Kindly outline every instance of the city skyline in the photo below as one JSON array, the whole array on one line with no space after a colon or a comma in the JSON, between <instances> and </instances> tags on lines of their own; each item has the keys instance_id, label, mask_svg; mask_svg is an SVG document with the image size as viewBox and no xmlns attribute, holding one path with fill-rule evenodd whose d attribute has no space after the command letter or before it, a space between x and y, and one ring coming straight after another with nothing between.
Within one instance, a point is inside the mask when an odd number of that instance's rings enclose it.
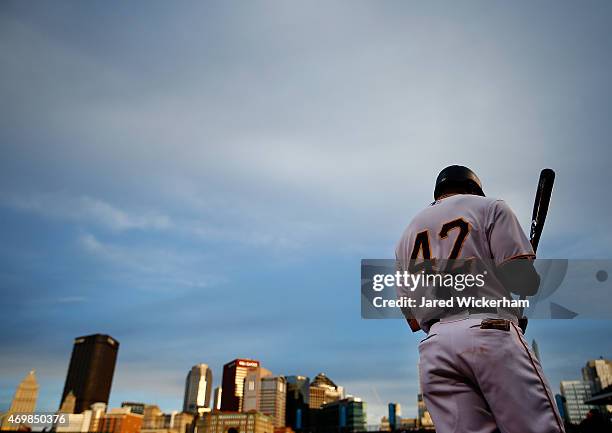
<instances>
[{"instance_id":1,"label":"city skyline","mask_svg":"<svg viewBox=\"0 0 612 433\"><path fill-rule=\"evenodd\" d=\"M236 375L236 382L240 378L245 391L244 398L252 399L248 406L238 410L220 410L219 413L244 413L255 411L266 414L276 427L284 426L285 420L296 419L284 413L289 392L287 385L297 378L307 381L312 399L313 388L319 387L323 390L338 391L339 395L328 402L325 407L347 396L362 401L359 397L345 394L344 387L338 386L322 372L313 377L313 381L308 381L308 376L276 375L262 366L260 361L249 358L237 358L224 364L223 370ZM581 370L583 379L566 378L560 382L556 404L563 404L562 414L567 413L568 420L577 424L593 406L584 405L582 401L612 384L612 360L599 359L587 360ZM199 386L200 382L191 378L203 373L204 383L203 395L196 397L203 402L209 402L199 407L214 410L210 393L213 385L209 381L213 374L207 364L199 363L190 369L185 382L182 413L190 413L194 410L186 403L197 396L195 392L189 392L191 386ZM91 407L76 408L76 398L71 390L68 397L71 401L67 402L63 399L60 409L72 413L80 413L85 410L97 412L101 403L108 409L111 416L121 416L123 408L130 408L130 412L142 415L147 406L158 408L158 402L153 400L123 401L120 407L96 401ZM36 407L39 387L35 374L35 370L31 370L17 386L11 406L7 413L19 411L26 405ZM83 343L97 344L108 341L118 348L119 342L108 335L95 334L75 338L73 352L66 380L68 385L71 368L75 361L75 349L79 349ZM369 418L364 409L365 419L368 425L380 425L384 422L390 423L391 406L400 407L400 403L388 402L387 406L389 412L377 419ZM401 419L421 419L426 411L420 392L415 397L417 403L415 413ZM279 379L282 379L282 413L278 414L274 401L278 399L273 393ZM262 382L271 380L274 385L266 391L248 384L253 381ZM310 402L310 408L319 408L326 398L322 394L315 399L322 400L314 405ZM76 356L82 364L83 353L80 349ZM266 407L260 407L260 399L267 399ZM86 356L91 357L97 349L89 349ZM232 368L239 366L245 371L236 373ZM161 414L179 412L175 410L162 410ZM535 353L538 346L534 338L532 342ZM106 357L114 369L115 360ZM557 400L561 396L569 402ZM96 368L105 369L102 364ZM565 405L570 403L571 409ZM241 400L240 405L246 405ZM0 412L6 412L1 407ZM397 408L399 416L401 411Z\"/></svg>"},{"instance_id":2,"label":"city skyline","mask_svg":"<svg viewBox=\"0 0 612 433\"><path fill-rule=\"evenodd\" d=\"M416 413L418 343L423 333L413 334L402 320L363 320L360 315L359 264L363 258L392 259L396 243L411 217L431 202L436 173L449 164L464 164L477 172L487 196L505 199L528 232L538 172L550 166L558 175L538 253L541 258L596 259L612 258L609 197L612 123L611 3L595 1L588 7L564 0L553 4L477 1L459 6L454 2L413 2L298 4L253 1L239 6L225 2L117 2L59 2L45 3L7 1L0 3L0 54L4 60L0 87L0 290L2 294L0 377L0 407L8 408L19 379L35 368L40 386L37 410L54 411L58 408L75 335L109 334L121 342L109 405L152 399L166 410L181 409L187 369L204 362L214 371L213 387L220 385L223 365L233 358L255 358L276 374L316 376L321 371L368 403L368 415L377 421L393 400L407 413ZM578 379L585 359L612 358L612 323L578 318L571 320L532 320L525 336L537 342L545 373L556 393L561 380Z\"/></svg>"}]
</instances>

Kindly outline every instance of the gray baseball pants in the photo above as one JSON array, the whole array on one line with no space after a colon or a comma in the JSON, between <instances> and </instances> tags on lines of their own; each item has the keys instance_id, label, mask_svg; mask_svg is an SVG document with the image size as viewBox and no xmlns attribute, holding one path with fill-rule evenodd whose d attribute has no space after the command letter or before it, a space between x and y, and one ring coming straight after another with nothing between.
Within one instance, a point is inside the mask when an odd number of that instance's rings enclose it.
<instances>
[{"instance_id":1,"label":"gray baseball pants","mask_svg":"<svg viewBox=\"0 0 612 433\"><path fill-rule=\"evenodd\" d=\"M480 329L482 318L468 318L453 320L444 320L433 325L425 339L419 343L420 362L419 371L424 400L438 433L564 433L563 423L559 415L554 399L539 362L530 348L517 325L511 321L509 330L491 329Z\"/></svg>"}]
</instances>

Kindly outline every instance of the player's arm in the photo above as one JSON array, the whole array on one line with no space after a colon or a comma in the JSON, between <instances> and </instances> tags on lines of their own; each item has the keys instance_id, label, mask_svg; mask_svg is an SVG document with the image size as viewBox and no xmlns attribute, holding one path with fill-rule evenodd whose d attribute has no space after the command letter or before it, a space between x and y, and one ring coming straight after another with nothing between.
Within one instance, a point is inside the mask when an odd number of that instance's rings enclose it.
<instances>
[{"instance_id":1,"label":"player's arm","mask_svg":"<svg viewBox=\"0 0 612 433\"><path fill-rule=\"evenodd\" d=\"M533 257L519 257L507 261L496 268L496 275L507 290L518 295L525 296L532 296L536 294L540 283L540 278L533 265Z\"/></svg>"},{"instance_id":2,"label":"player's arm","mask_svg":"<svg viewBox=\"0 0 612 433\"><path fill-rule=\"evenodd\" d=\"M496 273L498 278L509 291L518 295L533 296L539 288L540 278L534 267L533 262L535 255L532 247L521 227L514 213L504 201L498 200L492 204L489 215L488 237L491 253L497 267Z\"/></svg>"},{"instance_id":3,"label":"player's arm","mask_svg":"<svg viewBox=\"0 0 612 433\"><path fill-rule=\"evenodd\" d=\"M401 310L412 332L417 332L421 330L420 326L418 322L414 317L410 308L408 307L401 307ZM399 245L396 249L396 270L403 274L403 266L400 258L401 254L399 252ZM397 293L398 297L402 294ZM396 288L397 291L400 288Z\"/></svg>"}]
</instances>

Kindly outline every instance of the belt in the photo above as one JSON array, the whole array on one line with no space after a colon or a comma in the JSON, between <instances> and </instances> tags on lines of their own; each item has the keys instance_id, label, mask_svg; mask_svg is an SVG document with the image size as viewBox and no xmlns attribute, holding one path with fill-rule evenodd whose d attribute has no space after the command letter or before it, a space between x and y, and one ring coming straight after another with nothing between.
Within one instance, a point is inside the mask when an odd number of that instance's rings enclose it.
<instances>
[{"instance_id":1,"label":"belt","mask_svg":"<svg viewBox=\"0 0 612 433\"><path fill-rule=\"evenodd\" d=\"M497 314L498 312L497 308L492 308L486 307L484 308L469 308L464 310L458 311L458 313L465 312L469 314ZM434 318L436 319L431 319L425 322L424 323L425 329L429 329L436 323L440 321L440 318Z\"/></svg>"}]
</instances>

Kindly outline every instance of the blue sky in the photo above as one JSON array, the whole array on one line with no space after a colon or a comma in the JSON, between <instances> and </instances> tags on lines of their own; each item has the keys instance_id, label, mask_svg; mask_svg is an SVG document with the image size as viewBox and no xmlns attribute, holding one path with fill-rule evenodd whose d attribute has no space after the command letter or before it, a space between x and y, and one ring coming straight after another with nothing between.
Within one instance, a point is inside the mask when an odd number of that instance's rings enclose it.
<instances>
[{"instance_id":1,"label":"blue sky","mask_svg":"<svg viewBox=\"0 0 612 433\"><path fill-rule=\"evenodd\" d=\"M401 321L364 321L359 316L359 259L392 257L394 245L410 218L430 201L437 171L451 163L467 164L480 174L486 194L506 199L527 226L539 169L549 166L558 171L554 196L539 252L542 258L610 258L610 150L612 95L612 6L607 2L469 2L335 2L331 3L239 2L74 2L32 3L6 1L0 7L0 222L0 343L0 409L7 407L18 382L32 368L37 369L41 386L39 410L57 409L74 337L95 332L109 333L122 343L110 403L139 399L169 410L180 409L185 374L195 362L210 363L218 384L222 364L238 356L257 358L275 373L315 375L322 371L368 402L369 423L377 423L388 400L401 402L405 415L415 415L417 339ZM610 321L532 322L528 335L538 340L545 370L556 390L561 379L577 378L587 358L612 357Z\"/></svg>"}]
</instances>

